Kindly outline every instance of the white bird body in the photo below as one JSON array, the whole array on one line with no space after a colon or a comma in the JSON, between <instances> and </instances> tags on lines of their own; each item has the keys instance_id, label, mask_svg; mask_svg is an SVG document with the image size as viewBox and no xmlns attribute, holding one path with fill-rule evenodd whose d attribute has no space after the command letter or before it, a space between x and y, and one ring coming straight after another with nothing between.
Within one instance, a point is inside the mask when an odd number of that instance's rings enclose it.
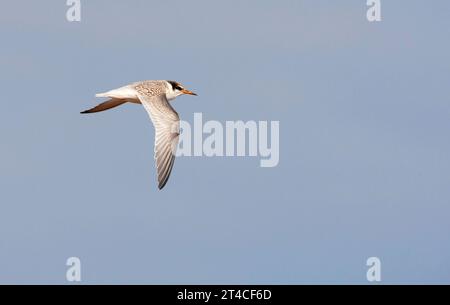
<instances>
[{"instance_id":1,"label":"white bird body","mask_svg":"<svg viewBox=\"0 0 450 305\"><path fill-rule=\"evenodd\" d=\"M93 113L107 110L123 104L127 102L139 104L142 104L148 113L152 121L155 128L155 158L158 175L159 189L164 187L169 177L174 163L176 147L178 143L179 129L179 118L178 114L168 102L183 94L196 95L196 94L186 89L180 84L174 81L158 80L156 81L150 80L138 82L102 93L96 94L96 97L107 97L111 99L102 103L91 109L81 112L84 113Z\"/></svg>"},{"instance_id":2,"label":"white bird body","mask_svg":"<svg viewBox=\"0 0 450 305\"><path fill-rule=\"evenodd\" d=\"M102 93L96 94L96 97L108 97L113 98L124 99L132 101L138 101L137 93L135 89L130 85L129 85L115 89Z\"/></svg>"},{"instance_id":3,"label":"white bird body","mask_svg":"<svg viewBox=\"0 0 450 305\"><path fill-rule=\"evenodd\" d=\"M126 101L137 103L141 103L138 97L138 93L135 87L142 85L149 87L164 86L166 90L166 98L170 101L174 100L178 96L186 93L175 91L169 81L163 80L158 80L156 81L151 80L147 81L136 82L116 89L115 89L102 93L96 94L96 97L107 97L128 100Z\"/></svg>"}]
</instances>

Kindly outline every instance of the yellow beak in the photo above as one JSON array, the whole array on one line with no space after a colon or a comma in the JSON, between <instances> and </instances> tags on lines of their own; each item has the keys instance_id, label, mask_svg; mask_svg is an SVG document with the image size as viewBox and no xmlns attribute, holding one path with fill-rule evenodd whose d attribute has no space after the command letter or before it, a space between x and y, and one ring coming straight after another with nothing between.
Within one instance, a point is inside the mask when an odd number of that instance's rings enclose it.
<instances>
[{"instance_id":1,"label":"yellow beak","mask_svg":"<svg viewBox=\"0 0 450 305\"><path fill-rule=\"evenodd\" d=\"M197 96L197 94L189 90L185 89L184 88L181 92L184 94Z\"/></svg>"}]
</instances>

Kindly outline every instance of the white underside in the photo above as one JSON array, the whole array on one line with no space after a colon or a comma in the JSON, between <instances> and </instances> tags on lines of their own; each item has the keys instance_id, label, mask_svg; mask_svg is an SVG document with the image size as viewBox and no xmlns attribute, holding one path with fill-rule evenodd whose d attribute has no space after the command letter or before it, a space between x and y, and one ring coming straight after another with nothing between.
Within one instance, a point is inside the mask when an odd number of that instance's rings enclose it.
<instances>
[{"instance_id":1,"label":"white underside","mask_svg":"<svg viewBox=\"0 0 450 305\"><path fill-rule=\"evenodd\" d=\"M125 86L120 88L111 90L107 92L96 94L96 97L107 97L119 99L124 99L130 102L140 103L137 93L135 89L129 86Z\"/></svg>"}]
</instances>

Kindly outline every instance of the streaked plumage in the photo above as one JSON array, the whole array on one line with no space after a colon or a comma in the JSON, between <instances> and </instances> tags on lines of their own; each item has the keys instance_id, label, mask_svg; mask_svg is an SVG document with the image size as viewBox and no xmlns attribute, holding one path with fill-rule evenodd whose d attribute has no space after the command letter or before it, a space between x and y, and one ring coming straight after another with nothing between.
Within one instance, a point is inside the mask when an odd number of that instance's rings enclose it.
<instances>
[{"instance_id":1,"label":"streaked plumage","mask_svg":"<svg viewBox=\"0 0 450 305\"><path fill-rule=\"evenodd\" d=\"M172 107L169 102L178 96L184 94L197 95L186 89L179 83L172 81L158 80L160 81L144 81L135 83L103 93L95 95L98 97L107 97L111 99L102 103L91 109L81 112L82 113L95 113L113 108L128 102L142 104L148 113L152 121L155 128L155 157L159 187L160 190L166 185L174 164L176 148L178 144L179 132L179 118L178 114Z\"/></svg>"}]
</instances>

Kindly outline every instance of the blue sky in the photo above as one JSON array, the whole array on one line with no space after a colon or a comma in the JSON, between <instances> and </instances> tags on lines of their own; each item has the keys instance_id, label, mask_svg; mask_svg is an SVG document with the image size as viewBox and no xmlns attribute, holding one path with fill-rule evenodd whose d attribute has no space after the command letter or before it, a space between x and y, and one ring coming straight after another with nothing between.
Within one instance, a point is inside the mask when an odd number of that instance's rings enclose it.
<instances>
[{"instance_id":1,"label":"blue sky","mask_svg":"<svg viewBox=\"0 0 450 305\"><path fill-rule=\"evenodd\" d=\"M3 4L0 13L0 78L3 109L0 122L0 283L65 283L66 259L74 255L82 260L82 283L243 284L366 283L366 258L377 255L382 261L382 283L450 283L450 200L449 84L450 80L449 1L382 1L382 23L367 22L365 1L189 1L94 1L82 1L82 22L67 23L65 1L12 1ZM274 168L260 168L258 158L178 157L171 177L164 191L157 191L153 158L153 128L143 108L137 105L127 105L98 115L82 116L79 112L96 104L95 94L142 79L176 79L200 94L198 98L181 97L173 103L183 120L192 121L194 112L202 112L205 120L280 120L280 164Z\"/></svg>"}]
</instances>

